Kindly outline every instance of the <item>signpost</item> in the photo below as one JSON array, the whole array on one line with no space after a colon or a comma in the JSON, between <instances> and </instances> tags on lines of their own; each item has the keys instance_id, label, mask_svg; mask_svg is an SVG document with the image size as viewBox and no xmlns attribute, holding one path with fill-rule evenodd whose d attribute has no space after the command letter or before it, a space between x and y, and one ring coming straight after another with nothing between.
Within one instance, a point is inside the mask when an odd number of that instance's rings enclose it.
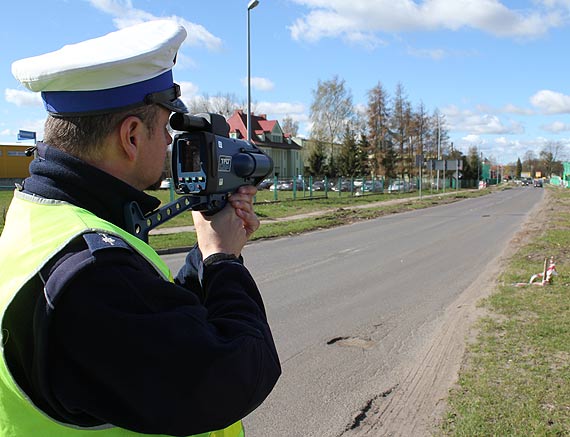
<instances>
[{"instance_id":1,"label":"signpost","mask_svg":"<svg viewBox=\"0 0 570 437\"><path fill-rule=\"evenodd\" d=\"M456 170L456 189L460 188L459 187L459 171L463 169L463 160L429 160L425 162L427 163L426 168L430 170L437 170L439 175L439 171L442 170L443 172L443 192L445 192L445 185L446 181L445 172ZM439 192L439 177L438 180L437 185L437 189ZM418 156L416 156L416 166L418 162Z\"/></svg>"},{"instance_id":2,"label":"signpost","mask_svg":"<svg viewBox=\"0 0 570 437\"><path fill-rule=\"evenodd\" d=\"M36 132L32 131L19 130L17 137L18 140L28 140L30 139L36 141Z\"/></svg>"},{"instance_id":3,"label":"signpost","mask_svg":"<svg viewBox=\"0 0 570 437\"><path fill-rule=\"evenodd\" d=\"M423 154L419 155L416 155L416 166L419 167L419 197L421 201L422 195L422 183L423 181L422 170L424 162L424 158Z\"/></svg>"}]
</instances>

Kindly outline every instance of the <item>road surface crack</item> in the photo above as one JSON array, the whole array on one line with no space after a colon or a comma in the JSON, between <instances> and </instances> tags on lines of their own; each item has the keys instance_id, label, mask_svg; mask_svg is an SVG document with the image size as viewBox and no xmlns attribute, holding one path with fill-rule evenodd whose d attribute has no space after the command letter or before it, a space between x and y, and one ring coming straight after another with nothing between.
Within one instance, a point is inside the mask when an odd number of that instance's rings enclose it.
<instances>
[{"instance_id":1,"label":"road surface crack","mask_svg":"<svg viewBox=\"0 0 570 437\"><path fill-rule=\"evenodd\" d=\"M383 392L369 400L366 403L356 415L351 423L346 427L344 432L350 431L359 428L366 419L368 417L368 413L374 408L376 408L376 402L380 399L388 397L398 387L398 383L396 385Z\"/></svg>"}]
</instances>

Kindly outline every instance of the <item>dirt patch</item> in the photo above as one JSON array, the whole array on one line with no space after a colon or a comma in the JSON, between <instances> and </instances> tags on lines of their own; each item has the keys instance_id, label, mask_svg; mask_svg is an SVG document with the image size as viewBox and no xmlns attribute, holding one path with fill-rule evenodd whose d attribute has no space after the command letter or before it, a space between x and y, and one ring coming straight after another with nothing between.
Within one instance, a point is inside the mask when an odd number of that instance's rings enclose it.
<instances>
[{"instance_id":1,"label":"dirt patch","mask_svg":"<svg viewBox=\"0 0 570 437\"><path fill-rule=\"evenodd\" d=\"M497 259L489 263L487 269L456 300L444 313L432 337L423 350L419 351L396 389L387 396L369 406L366 417L359 419L358 426L345 431L342 437L381 436L427 436L437 433L437 427L446 409L446 401L449 391L456 382L465 351L466 342L475 337L474 322L485 314L485 310L477 305L480 300L494 292L496 285L496 279L514 254L535 235L546 227L545 209L551 206L552 198L547 190L541 204L537 204L520 230L513 238Z\"/></svg>"}]
</instances>

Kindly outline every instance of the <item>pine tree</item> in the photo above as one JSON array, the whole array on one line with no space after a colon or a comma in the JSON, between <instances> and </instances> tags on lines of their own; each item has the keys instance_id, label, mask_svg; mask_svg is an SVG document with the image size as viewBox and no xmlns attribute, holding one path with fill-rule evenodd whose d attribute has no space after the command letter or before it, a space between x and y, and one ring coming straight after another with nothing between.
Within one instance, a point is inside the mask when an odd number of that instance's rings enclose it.
<instances>
[{"instance_id":1,"label":"pine tree","mask_svg":"<svg viewBox=\"0 0 570 437\"><path fill-rule=\"evenodd\" d=\"M325 147L324 143L320 141L316 141L311 150L308 160L309 167L309 171L312 176L323 176L326 171L326 158Z\"/></svg>"},{"instance_id":2,"label":"pine tree","mask_svg":"<svg viewBox=\"0 0 570 437\"><path fill-rule=\"evenodd\" d=\"M376 86L368 91L367 121L367 125L371 150L373 155L371 164L375 166L370 170L376 175L381 175L386 173L383 167L387 146L390 140L390 134L389 123L391 115L390 98L380 82Z\"/></svg>"},{"instance_id":3,"label":"pine tree","mask_svg":"<svg viewBox=\"0 0 570 437\"><path fill-rule=\"evenodd\" d=\"M362 176L376 174L375 171L377 167L376 157L374 153L373 148L365 134L361 134L358 144L358 148L360 165L360 173Z\"/></svg>"},{"instance_id":4,"label":"pine tree","mask_svg":"<svg viewBox=\"0 0 570 437\"><path fill-rule=\"evenodd\" d=\"M386 141L385 146L385 151L381 163L384 169L385 177L389 179L393 179L397 176L396 171L396 159L397 157L392 141Z\"/></svg>"},{"instance_id":5,"label":"pine tree","mask_svg":"<svg viewBox=\"0 0 570 437\"><path fill-rule=\"evenodd\" d=\"M342 145L339 157L338 166L340 174L345 177L354 177L361 174L361 161L359 148L357 144L354 132L349 126L346 126Z\"/></svg>"}]
</instances>

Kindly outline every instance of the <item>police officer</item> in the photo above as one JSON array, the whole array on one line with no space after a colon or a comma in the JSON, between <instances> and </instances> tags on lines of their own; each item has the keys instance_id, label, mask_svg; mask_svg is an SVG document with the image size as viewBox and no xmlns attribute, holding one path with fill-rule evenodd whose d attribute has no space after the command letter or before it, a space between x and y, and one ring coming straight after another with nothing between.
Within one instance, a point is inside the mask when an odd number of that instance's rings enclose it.
<instances>
[{"instance_id":1,"label":"police officer","mask_svg":"<svg viewBox=\"0 0 570 437\"><path fill-rule=\"evenodd\" d=\"M0 240L0 308L3 347L0 362L0 433L1 437L176 435L243 436L241 419L262 403L274 386L280 374L280 366L260 294L240 255L245 242L260 225L251 205L255 187L241 187L222 211L208 218L193 212L198 242L175 279L153 249L125 231L124 206L135 200L146 214L159 206L159 200L142 192L161 177L167 147L172 140L166 128L171 111L186 112L171 72L179 46L187 36L184 28L166 19L137 25L40 56L14 62L12 74L29 90L40 91L47 111L44 141L37 146L37 157L30 166L31 174L15 192Z\"/></svg>"}]
</instances>

